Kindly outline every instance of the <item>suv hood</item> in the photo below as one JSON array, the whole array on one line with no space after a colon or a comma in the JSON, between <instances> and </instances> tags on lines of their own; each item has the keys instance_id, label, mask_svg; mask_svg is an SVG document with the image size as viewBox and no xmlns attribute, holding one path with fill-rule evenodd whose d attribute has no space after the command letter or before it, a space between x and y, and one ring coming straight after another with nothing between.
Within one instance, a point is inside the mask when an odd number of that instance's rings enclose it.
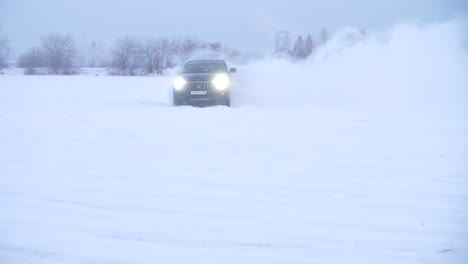
<instances>
[{"instance_id":1,"label":"suv hood","mask_svg":"<svg viewBox=\"0 0 468 264\"><path fill-rule=\"evenodd\" d=\"M214 77L214 76L219 73L214 73L206 74L202 73L204 74L180 74L180 76L184 78L187 82L210 82Z\"/></svg>"}]
</instances>

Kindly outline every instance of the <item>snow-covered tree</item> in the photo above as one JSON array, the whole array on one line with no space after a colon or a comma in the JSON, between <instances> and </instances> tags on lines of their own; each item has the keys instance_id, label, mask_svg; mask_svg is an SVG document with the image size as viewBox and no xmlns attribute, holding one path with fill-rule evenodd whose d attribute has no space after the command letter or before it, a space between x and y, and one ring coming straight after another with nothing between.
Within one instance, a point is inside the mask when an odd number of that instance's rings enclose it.
<instances>
[{"instance_id":1,"label":"snow-covered tree","mask_svg":"<svg viewBox=\"0 0 468 264\"><path fill-rule=\"evenodd\" d=\"M44 57L44 58L51 73L58 74L58 73L65 74L71 74L75 66L75 61L77 54L77 52L73 38L69 35L54 34L50 34L42 38L42 43L41 47Z\"/></svg>"},{"instance_id":2,"label":"snow-covered tree","mask_svg":"<svg viewBox=\"0 0 468 264\"><path fill-rule=\"evenodd\" d=\"M118 39L112 51L112 66L116 74L127 75L137 75L137 70L140 66L142 61L141 50L141 45L140 41L134 38L129 36L125 36L124 38Z\"/></svg>"}]
</instances>

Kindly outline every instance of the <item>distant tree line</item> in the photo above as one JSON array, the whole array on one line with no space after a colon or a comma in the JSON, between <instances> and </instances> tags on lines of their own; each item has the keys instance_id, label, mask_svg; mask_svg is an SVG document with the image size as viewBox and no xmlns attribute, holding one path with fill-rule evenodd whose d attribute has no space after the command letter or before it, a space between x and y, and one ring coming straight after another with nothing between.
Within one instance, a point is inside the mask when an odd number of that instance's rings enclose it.
<instances>
[{"instance_id":1,"label":"distant tree line","mask_svg":"<svg viewBox=\"0 0 468 264\"><path fill-rule=\"evenodd\" d=\"M41 45L37 47L33 47L23 54L19 56L17 66L21 68L25 68L25 74L35 74L37 68L47 68L49 74L72 74L76 73L75 61L77 54L77 50L73 39L70 35L50 34L41 38Z\"/></svg>"},{"instance_id":2,"label":"distant tree line","mask_svg":"<svg viewBox=\"0 0 468 264\"><path fill-rule=\"evenodd\" d=\"M111 68L111 74L123 75L163 74L164 70L172 68L185 62L198 52L208 52L230 58L239 56L239 52L233 50L218 42L206 42L190 37L178 39L156 38L147 38L142 40L131 36L125 36L118 39L108 51L103 51L102 57L109 57L108 62L100 63L104 66ZM53 74L73 74L78 72L80 67L87 66L95 66L95 62L90 65L86 65L83 59L80 60L80 54L75 43L71 35L54 34L50 34L41 38L41 42L39 46L30 48L29 50L19 56L17 66L25 69L25 74L37 74L39 70L47 69L46 73Z\"/></svg>"},{"instance_id":3,"label":"distant tree line","mask_svg":"<svg viewBox=\"0 0 468 264\"><path fill-rule=\"evenodd\" d=\"M84 59L83 50L78 49L75 41L70 34L50 34L42 37L38 46L32 47L18 57L17 66L25 69L25 74L36 74L40 73L51 74L74 74L79 72L81 67L103 67L110 68L111 74L122 75L164 74L165 70L170 69L185 62L197 53L208 54L231 59L238 57L240 53L219 42L207 42L191 37L169 39L165 38L147 38L141 39L130 36L124 36L116 40L112 47L107 49L102 48L96 49L94 41L94 53L91 60ZM300 35L295 42L293 48L289 53L294 59L305 59L315 52L318 46L327 42L329 38L327 30L323 29L316 40L309 34L305 39ZM0 69L7 67L7 60L11 49L7 38L0 33Z\"/></svg>"},{"instance_id":4,"label":"distant tree line","mask_svg":"<svg viewBox=\"0 0 468 264\"><path fill-rule=\"evenodd\" d=\"M303 59L307 58L312 54L313 54L319 44L320 45L325 44L329 39L329 35L327 30L325 28L321 30L320 37L319 36L318 40L314 40L312 36L310 34L304 39L301 34L298 37L295 42L292 50L290 53L293 57L299 59Z\"/></svg>"},{"instance_id":5,"label":"distant tree line","mask_svg":"<svg viewBox=\"0 0 468 264\"><path fill-rule=\"evenodd\" d=\"M141 40L130 36L126 36L117 40L114 46L111 50L111 66L114 74L125 75L150 74L163 74L164 69L169 69L185 62L198 52L208 52L212 54L220 54L232 58L238 56L239 52L232 50L226 46L218 42L209 43L191 37L187 37L182 39L174 39L170 40L166 38L148 38Z\"/></svg>"}]
</instances>

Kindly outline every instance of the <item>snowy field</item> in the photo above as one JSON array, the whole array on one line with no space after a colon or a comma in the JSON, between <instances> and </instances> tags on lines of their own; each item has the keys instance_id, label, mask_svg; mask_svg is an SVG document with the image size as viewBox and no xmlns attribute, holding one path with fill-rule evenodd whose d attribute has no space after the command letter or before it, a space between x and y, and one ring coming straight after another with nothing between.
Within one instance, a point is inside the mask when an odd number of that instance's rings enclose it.
<instances>
[{"instance_id":1,"label":"snowy field","mask_svg":"<svg viewBox=\"0 0 468 264\"><path fill-rule=\"evenodd\" d=\"M238 67L232 107L172 107L169 97L170 77L54 76L0 75L0 263L90 263L354 263L468 263L468 166L466 74L466 50L458 45L458 23L447 23L423 28L405 25L393 29L383 40L378 37L344 45L339 35L310 62L292 63L277 59L263 60Z\"/></svg>"}]
</instances>

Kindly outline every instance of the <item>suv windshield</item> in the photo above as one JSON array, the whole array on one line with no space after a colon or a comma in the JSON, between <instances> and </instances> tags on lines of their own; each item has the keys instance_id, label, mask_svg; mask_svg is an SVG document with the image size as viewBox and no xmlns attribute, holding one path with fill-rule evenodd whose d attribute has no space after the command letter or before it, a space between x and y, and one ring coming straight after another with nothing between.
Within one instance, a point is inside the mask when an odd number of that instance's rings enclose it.
<instances>
[{"instance_id":1,"label":"suv windshield","mask_svg":"<svg viewBox=\"0 0 468 264\"><path fill-rule=\"evenodd\" d=\"M225 72L227 71L226 66L221 62L193 62L191 63L187 63L184 68L182 72L190 74L195 73L208 73Z\"/></svg>"}]
</instances>

